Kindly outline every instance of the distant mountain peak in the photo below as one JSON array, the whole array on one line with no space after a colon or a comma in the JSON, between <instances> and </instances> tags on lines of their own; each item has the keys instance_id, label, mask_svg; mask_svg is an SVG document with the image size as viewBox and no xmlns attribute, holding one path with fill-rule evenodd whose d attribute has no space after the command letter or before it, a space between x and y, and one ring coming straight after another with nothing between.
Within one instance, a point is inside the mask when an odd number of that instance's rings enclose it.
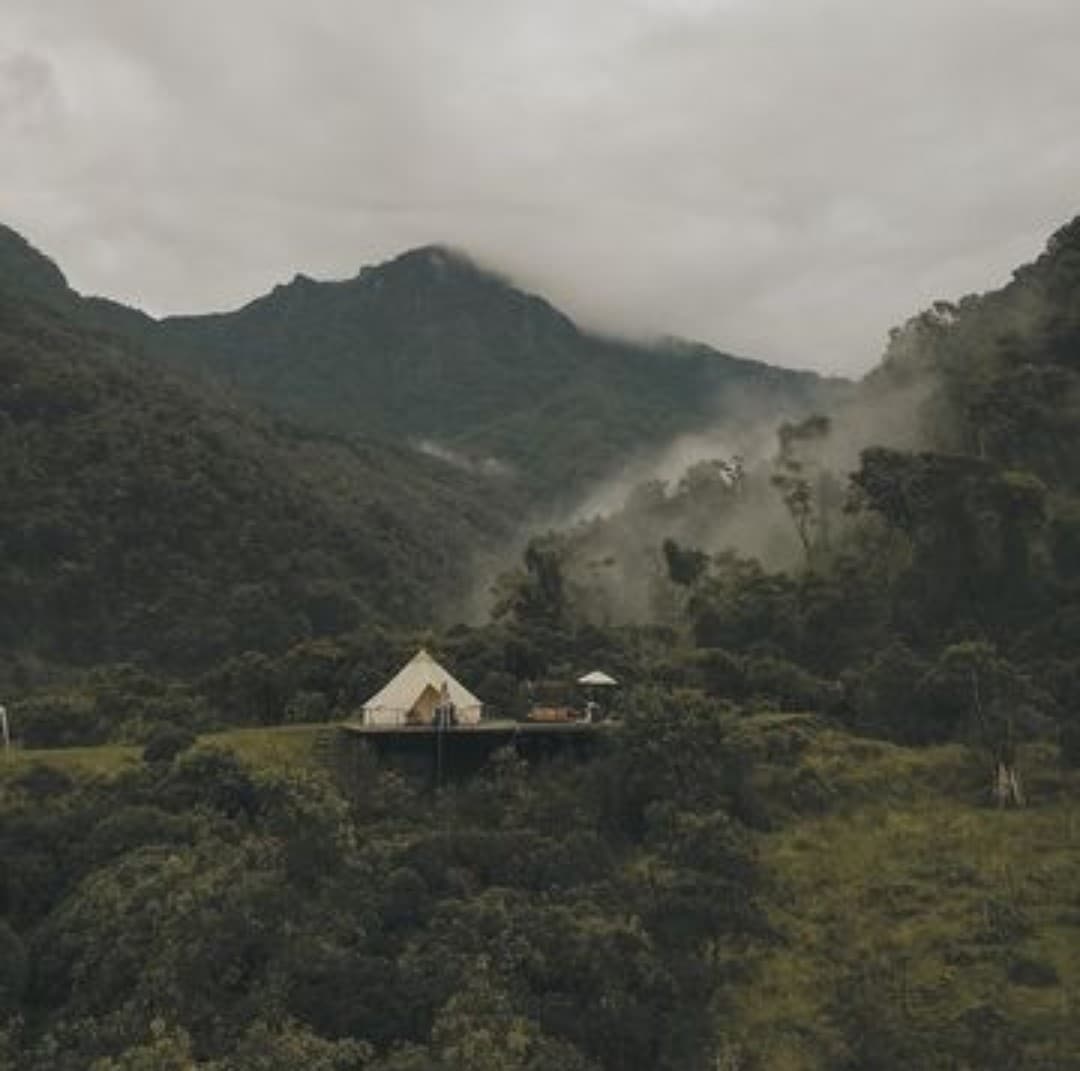
<instances>
[{"instance_id":1,"label":"distant mountain peak","mask_svg":"<svg viewBox=\"0 0 1080 1071\"><path fill-rule=\"evenodd\" d=\"M508 286L510 282L494 272L482 267L464 250L444 244L429 244L409 250L378 265L361 267L359 278L365 280L375 277L399 279L428 285L448 282L481 281Z\"/></svg>"},{"instance_id":2,"label":"distant mountain peak","mask_svg":"<svg viewBox=\"0 0 1080 1071\"><path fill-rule=\"evenodd\" d=\"M435 270L443 270L464 268L475 270L475 264L471 257L463 250L441 243L433 243L407 251L400 255L396 260L408 260L425 261L428 266Z\"/></svg>"},{"instance_id":3,"label":"distant mountain peak","mask_svg":"<svg viewBox=\"0 0 1080 1071\"><path fill-rule=\"evenodd\" d=\"M441 243L432 243L405 251L392 259L389 263L399 263L420 264L435 270L450 270L454 269L477 270L475 262L469 254L460 248Z\"/></svg>"},{"instance_id":4,"label":"distant mountain peak","mask_svg":"<svg viewBox=\"0 0 1080 1071\"><path fill-rule=\"evenodd\" d=\"M358 287L369 292L367 297L382 303L405 303L415 318L422 306L425 316L438 316L451 310L457 315L468 309L481 320L504 316L516 320L519 329L533 333L548 330L564 336L577 334L577 327L567 316L539 295L522 289L508 276L479 262L462 249L444 244L428 244L404 252L380 264L363 267L356 278L343 284L346 288Z\"/></svg>"}]
</instances>

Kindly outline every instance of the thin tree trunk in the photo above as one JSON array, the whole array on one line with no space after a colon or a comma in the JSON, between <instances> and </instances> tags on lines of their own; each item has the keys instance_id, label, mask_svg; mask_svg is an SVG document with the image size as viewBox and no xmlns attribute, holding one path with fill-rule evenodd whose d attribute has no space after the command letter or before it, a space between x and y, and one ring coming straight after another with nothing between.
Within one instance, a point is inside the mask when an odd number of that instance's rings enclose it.
<instances>
[{"instance_id":1,"label":"thin tree trunk","mask_svg":"<svg viewBox=\"0 0 1080 1071\"><path fill-rule=\"evenodd\" d=\"M994 794L998 807L1005 807L1011 805L1023 808L1025 801L1018 771L1013 764L999 757L996 766Z\"/></svg>"},{"instance_id":2,"label":"thin tree trunk","mask_svg":"<svg viewBox=\"0 0 1080 1071\"><path fill-rule=\"evenodd\" d=\"M1016 754L1011 715L1006 721L1003 738L997 738L983 710L978 671L972 666L971 673L972 697L975 714L986 745L990 751L994 761L992 795L999 809L1009 806L1023 807L1025 802L1016 761Z\"/></svg>"}]
</instances>

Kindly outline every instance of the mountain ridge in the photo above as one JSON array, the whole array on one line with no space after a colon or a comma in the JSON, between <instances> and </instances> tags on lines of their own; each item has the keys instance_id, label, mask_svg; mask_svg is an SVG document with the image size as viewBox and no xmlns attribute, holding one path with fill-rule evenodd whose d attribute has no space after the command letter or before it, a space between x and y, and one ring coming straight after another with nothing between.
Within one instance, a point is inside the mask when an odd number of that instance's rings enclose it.
<instances>
[{"instance_id":1,"label":"mountain ridge","mask_svg":"<svg viewBox=\"0 0 1080 1071\"><path fill-rule=\"evenodd\" d=\"M517 490L548 505L566 509L592 483L611 478L628 463L684 434L700 433L720 423L743 429L768 415L778 421L826 407L851 387L847 381L726 354L703 343L672 339L649 345L584 330L542 296L517 287L508 278L456 248L431 243L411 249L344 279L320 281L302 273L230 311L156 318L105 297L82 297L44 267L53 263L40 254L34 297L60 306L96 328L121 333L151 355L190 373L212 377L306 426L346 436L371 435L402 444L425 442L462 457L468 464L515 473ZM21 257L37 252L11 231ZM16 257L0 240L0 266Z\"/></svg>"},{"instance_id":2,"label":"mountain ridge","mask_svg":"<svg viewBox=\"0 0 1080 1071\"><path fill-rule=\"evenodd\" d=\"M362 426L387 436L430 439L475 459L493 458L519 472L525 490L542 497L575 495L590 482L609 477L637 453L724 420L736 424L767 409L781 418L822 406L847 388L846 381L781 368L720 352L700 343L673 342L651 345L606 337L581 328L543 297L523 290L459 253L431 245L412 250L343 281L319 282L300 276L231 313L165 318L159 328L172 360L227 380L309 424L348 434Z\"/></svg>"}]
</instances>

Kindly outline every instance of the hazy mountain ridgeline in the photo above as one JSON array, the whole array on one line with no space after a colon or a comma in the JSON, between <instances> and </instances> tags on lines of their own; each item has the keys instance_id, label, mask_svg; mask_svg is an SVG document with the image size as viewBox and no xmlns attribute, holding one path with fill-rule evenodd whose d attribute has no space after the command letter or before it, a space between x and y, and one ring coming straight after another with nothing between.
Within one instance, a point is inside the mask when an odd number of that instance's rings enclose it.
<instances>
[{"instance_id":1,"label":"hazy mountain ridgeline","mask_svg":"<svg viewBox=\"0 0 1080 1071\"><path fill-rule=\"evenodd\" d=\"M540 297L525 293L453 251L428 246L339 282L317 282L302 275L231 314L163 319L158 334L176 362L211 372L312 425L348 434L367 430L492 473L515 474L536 508L572 505L591 484L621 471L630 459L664 446L679 435L721 422L734 428L756 423L762 412L799 414L832 402L844 384L724 355L705 346L676 342L646 347L584 332Z\"/></svg>"},{"instance_id":2,"label":"hazy mountain ridgeline","mask_svg":"<svg viewBox=\"0 0 1080 1071\"><path fill-rule=\"evenodd\" d=\"M98 315L67 288L57 268L8 231L0 237L0 623L6 663L64 662L82 664L133 658L176 669L198 667L245 649L276 651L305 636L338 633L372 621L419 625L430 621L465 588L474 551L506 534L502 511L492 506L485 481L411 450L361 435L344 441L298 428L148 358L130 334L101 329Z\"/></svg>"}]
</instances>

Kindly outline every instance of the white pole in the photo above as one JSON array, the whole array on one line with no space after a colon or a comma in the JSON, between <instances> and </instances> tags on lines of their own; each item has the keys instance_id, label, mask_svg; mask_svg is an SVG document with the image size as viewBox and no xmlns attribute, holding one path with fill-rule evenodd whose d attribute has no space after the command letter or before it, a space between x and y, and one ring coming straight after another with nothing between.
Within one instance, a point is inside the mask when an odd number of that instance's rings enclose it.
<instances>
[{"instance_id":1,"label":"white pole","mask_svg":"<svg viewBox=\"0 0 1080 1071\"><path fill-rule=\"evenodd\" d=\"M8 717L6 707L0 704L0 734L3 738L4 748L6 757L10 757L10 749L11 743Z\"/></svg>"}]
</instances>

